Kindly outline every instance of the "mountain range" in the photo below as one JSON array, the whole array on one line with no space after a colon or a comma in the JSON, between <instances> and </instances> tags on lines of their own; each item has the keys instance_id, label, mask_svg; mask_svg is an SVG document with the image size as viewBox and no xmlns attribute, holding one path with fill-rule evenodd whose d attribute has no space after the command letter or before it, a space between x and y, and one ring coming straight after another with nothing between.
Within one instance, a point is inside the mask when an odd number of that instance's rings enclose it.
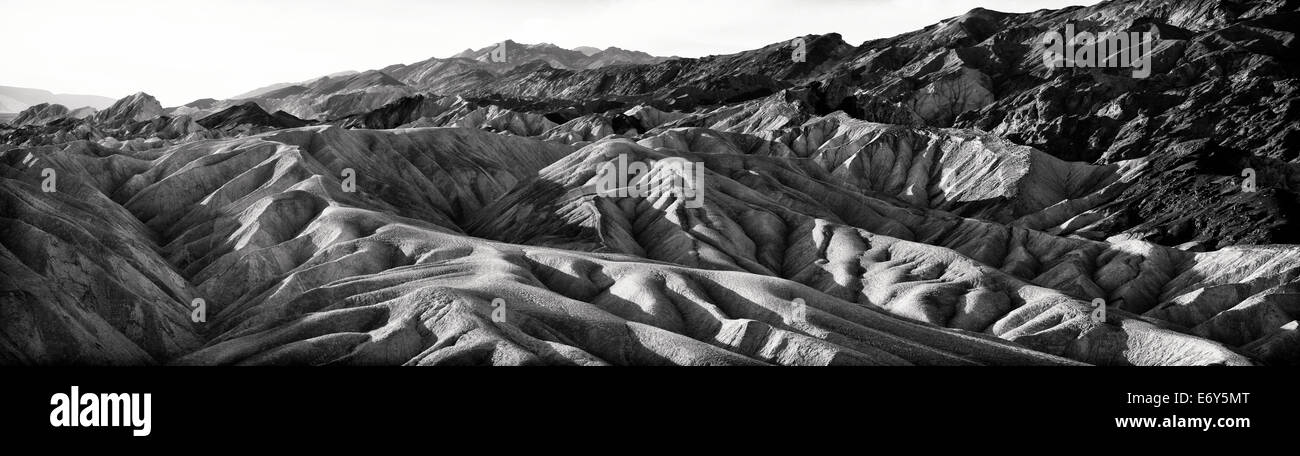
<instances>
[{"instance_id":1,"label":"mountain range","mask_svg":"<svg viewBox=\"0 0 1300 456\"><path fill-rule=\"evenodd\" d=\"M279 83L260 88L220 102L200 113L208 114L247 102L255 102L268 111L282 110L300 118L327 120L368 112L403 97L421 94L455 95L469 93L479 86L523 66L538 64L565 70L584 70L616 66L655 63L668 60L637 51L630 51L612 47L588 54L581 51L562 48L549 43L523 44L506 40L477 50L469 49L448 58L433 58L410 64L395 64L377 70L340 72L297 83ZM493 51L501 51L501 61L493 61Z\"/></svg>"},{"instance_id":2,"label":"mountain range","mask_svg":"<svg viewBox=\"0 0 1300 456\"><path fill-rule=\"evenodd\" d=\"M916 31L854 45L833 33L800 36L731 55L665 59L612 48L601 51L505 42L505 59L494 59L495 45L452 56L258 89L239 99L206 99L167 109L142 92L80 117L51 105L23 112L0 132L0 364L700 365L1300 365L1300 97L1296 47L1300 6L1289 1L1113 0L1094 5L1016 14L977 9ZM1130 69L1044 66L1043 36L1068 25L1091 33L1135 32L1152 39L1150 77L1135 77ZM602 182L659 182L680 177L667 162L699 167L698 194L595 192Z\"/></svg>"}]
</instances>

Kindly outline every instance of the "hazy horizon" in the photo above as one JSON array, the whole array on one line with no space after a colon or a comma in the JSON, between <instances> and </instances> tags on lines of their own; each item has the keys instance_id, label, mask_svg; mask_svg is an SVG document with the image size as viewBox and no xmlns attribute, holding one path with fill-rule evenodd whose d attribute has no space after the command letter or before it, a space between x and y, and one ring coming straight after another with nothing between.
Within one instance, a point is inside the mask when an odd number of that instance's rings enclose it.
<instances>
[{"instance_id":1,"label":"hazy horizon","mask_svg":"<svg viewBox=\"0 0 1300 456\"><path fill-rule=\"evenodd\" d=\"M361 71L456 54L468 48L478 49L508 39L528 44L545 42L572 49L583 45L603 49L611 46L663 56L697 57L738 52L808 34L840 33L851 44L912 31L979 7L1008 12L1024 12L1098 3L1090 0L954 0L851 0L658 1L650 9L629 0L562 0L545 2L479 1L472 4L436 1L378 0L362 3L335 1L279 0L274 1L228 0L222 2L133 0L108 3L89 0L3 1L4 19L10 45L6 63L0 70L0 85L41 89L56 93L95 95L118 98L137 92L148 92L169 107L202 98L228 98L269 84L301 81L344 71Z\"/></svg>"}]
</instances>

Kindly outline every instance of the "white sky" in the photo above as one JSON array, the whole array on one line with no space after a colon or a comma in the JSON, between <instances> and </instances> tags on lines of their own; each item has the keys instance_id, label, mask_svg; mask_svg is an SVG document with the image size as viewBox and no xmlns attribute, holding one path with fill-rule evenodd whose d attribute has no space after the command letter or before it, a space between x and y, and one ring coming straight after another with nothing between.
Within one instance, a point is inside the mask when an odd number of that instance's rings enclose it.
<instances>
[{"instance_id":1,"label":"white sky","mask_svg":"<svg viewBox=\"0 0 1300 456\"><path fill-rule=\"evenodd\" d=\"M852 44L914 30L980 6L998 11L1017 12L1093 3L1097 0L549 0L542 1L476 0L445 1L383 0L0 0L0 85L38 88L60 93L94 94L116 98L140 91L151 93L167 107L205 97L225 98L273 83L304 80L339 71L375 69L397 63L411 63L431 57L446 57L468 48L480 48L508 38L523 43L550 42L566 48L615 46L659 55L691 57L737 52L807 34L838 32Z\"/></svg>"}]
</instances>

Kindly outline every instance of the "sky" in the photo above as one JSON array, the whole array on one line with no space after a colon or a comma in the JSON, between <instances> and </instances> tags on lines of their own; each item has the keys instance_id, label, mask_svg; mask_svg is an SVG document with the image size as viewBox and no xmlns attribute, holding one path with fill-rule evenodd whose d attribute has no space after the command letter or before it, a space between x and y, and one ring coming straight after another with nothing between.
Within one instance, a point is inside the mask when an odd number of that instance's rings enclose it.
<instances>
[{"instance_id":1,"label":"sky","mask_svg":"<svg viewBox=\"0 0 1300 456\"><path fill-rule=\"evenodd\" d=\"M912 31L981 6L1006 13L1096 3L1089 0L461 0L0 0L0 85L37 88L59 93L89 94L118 98L144 90L169 107L204 98L228 98L272 83L302 81L341 71L359 71L453 55L467 48L478 49L506 39L528 44L546 42L569 48L614 46L664 56L696 57L737 52L804 35L838 32L851 44Z\"/></svg>"}]
</instances>

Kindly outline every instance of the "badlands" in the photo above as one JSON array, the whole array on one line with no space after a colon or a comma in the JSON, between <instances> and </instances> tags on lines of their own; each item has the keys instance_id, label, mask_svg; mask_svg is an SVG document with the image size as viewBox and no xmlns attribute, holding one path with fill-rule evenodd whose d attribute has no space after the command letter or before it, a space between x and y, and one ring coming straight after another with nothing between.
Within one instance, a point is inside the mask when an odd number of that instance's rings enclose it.
<instances>
[{"instance_id":1,"label":"badlands","mask_svg":"<svg viewBox=\"0 0 1300 456\"><path fill-rule=\"evenodd\" d=\"M492 46L444 58L267 87L230 100L205 99L172 108L141 92L99 109L45 103L28 107L0 127L0 364L71 365L1284 365L1300 364L1300 154L1300 74L1296 50L1300 15L1293 2L1114 0L1092 6L1014 14L978 9L920 30L855 46L832 34L791 37L807 49L803 60L792 58L791 40L732 55L668 59L616 48L575 50L509 42L514 58L496 62ZM1099 32L1144 32L1153 37L1151 76L1135 79L1126 68L1047 68L1041 60L1041 35L1068 23ZM671 193L622 196L586 192L613 161L654 163L671 157L703 166L701 206ZM649 166L640 179L664 178L665 168Z\"/></svg>"}]
</instances>

